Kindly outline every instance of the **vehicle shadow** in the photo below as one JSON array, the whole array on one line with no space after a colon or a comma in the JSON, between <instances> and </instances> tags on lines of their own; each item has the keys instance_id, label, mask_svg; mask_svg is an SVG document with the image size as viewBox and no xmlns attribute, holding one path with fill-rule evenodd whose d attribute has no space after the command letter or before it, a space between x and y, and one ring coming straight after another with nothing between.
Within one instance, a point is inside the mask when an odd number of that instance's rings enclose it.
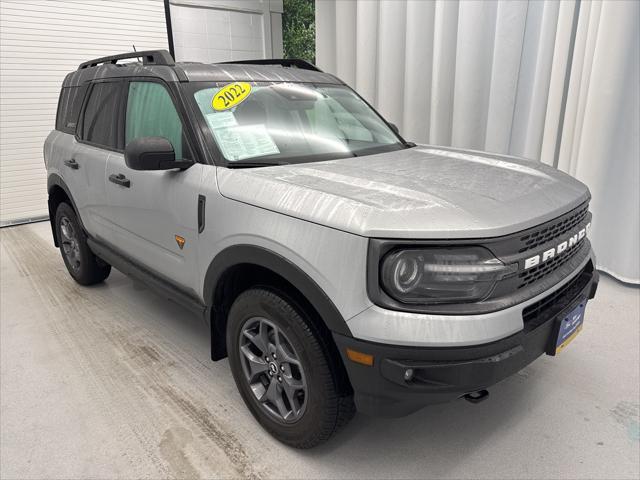
<instances>
[{"instance_id":1,"label":"vehicle shadow","mask_svg":"<svg viewBox=\"0 0 640 480\"><path fill-rule=\"evenodd\" d=\"M523 415L542 393L542 388L537 388L535 377L528 374L529 367L490 389L490 398L479 404L471 404L461 399L450 403L429 406L409 416L401 418L380 418L357 414L353 421L329 442L317 448L299 453L310 460L321 462L344 463L345 468L353 467L352 459L359 457L367 457L367 471L376 471L381 477L393 475L392 465L403 464L416 466L415 476L422 477L427 476L427 470L420 474L420 469L428 467L428 476L443 476L463 458L472 455L476 449L492 441L493 436L506 429L516 428Z\"/></svg>"}]
</instances>

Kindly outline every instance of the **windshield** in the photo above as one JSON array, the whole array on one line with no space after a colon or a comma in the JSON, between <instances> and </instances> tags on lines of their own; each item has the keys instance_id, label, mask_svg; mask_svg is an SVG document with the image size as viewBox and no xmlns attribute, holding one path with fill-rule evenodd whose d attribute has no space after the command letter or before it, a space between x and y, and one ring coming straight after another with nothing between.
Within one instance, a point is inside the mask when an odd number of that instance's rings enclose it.
<instances>
[{"instance_id":1,"label":"windshield","mask_svg":"<svg viewBox=\"0 0 640 480\"><path fill-rule=\"evenodd\" d=\"M402 141L371 108L347 86L282 83L260 84L256 83L235 82L211 86L200 85L192 94L204 118L218 149L229 165L302 163L306 162L365 155L404 148Z\"/></svg>"}]
</instances>

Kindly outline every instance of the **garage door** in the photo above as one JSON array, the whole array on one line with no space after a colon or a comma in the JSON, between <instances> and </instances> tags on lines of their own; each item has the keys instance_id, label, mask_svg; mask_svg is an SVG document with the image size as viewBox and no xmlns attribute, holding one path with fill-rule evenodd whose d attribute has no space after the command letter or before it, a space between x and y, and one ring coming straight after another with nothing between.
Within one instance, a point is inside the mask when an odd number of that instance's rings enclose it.
<instances>
[{"instance_id":1,"label":"garage door","mask_svg":"<svg viewBox=\"0 0 640 480\"><path fill-rule=\"evenodd\" d=\"M0 226L47 217L46 178L42 152L44 139L54 126L59 89L65 75L85 60L112 54L131 51L134 44L137 50L168 48L163 0L122 1L118 0L55 1L3 0L0 4Z\"/></svg>"},{"instance_id":2,"label":"garage door","mask_svg":"<svg viewBox=\"0 0 640 480\"><path fill-rule=\"evenodd\" d=\"M224 61L282 57L282 19L283 5L282 0L170 0L172 29L176 61L196 61L206 63L212 63Z\"/></svg>"}]
</instances>

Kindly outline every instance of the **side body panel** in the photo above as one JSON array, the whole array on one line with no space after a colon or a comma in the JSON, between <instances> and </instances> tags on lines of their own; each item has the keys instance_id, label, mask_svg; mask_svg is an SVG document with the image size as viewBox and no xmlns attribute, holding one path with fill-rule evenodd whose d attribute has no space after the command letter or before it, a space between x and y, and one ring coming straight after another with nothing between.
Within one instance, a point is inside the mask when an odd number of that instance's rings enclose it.
<instances>
[{"instance_id":1,"label":"side body panel","mask_svg":"<svg viewBox=\"0 0 640 480\"><path fill-rule=\"evenodd\" d=\"M73 158L79 166L77 170L70 170L67 176L78 175L76 188L70 188L81 216L89 233L98 238L106 238L109 234L109 228L104 219L107 201L105 187L105 172L108 159L113 152L78 142L71 136L74 145Z\"/></svg>"},{"instance_id":2,"label":"side body panel","mask_svg":"<svg viewBox=\"0 0 640 480\"><path fill-rule=\"evenodd\" d=\"M73 135L53 130L45 141L44 151L45 161L47 165L48 175L55 174L62 178L69 190L84 226L90 234L98 238L106 238L108 234L105 222L101 219L106 206L105 173L107 158L111 152L77 142ZM68 165L72 160L76 165L75 169Z\"/></svg>"},{"instance_id":3,"label":"side body panel","mask_svg":"<svg viewBox=\"0 0 640 480\"><path fill-rule=\"evenodd\" d=\"M126 166L123 153L110 153L105 178L111 175L122 175L131 182L128 188L107 180L106 184L108 207L105 215L110 231L108 241L115 249L171 282L195 293L199 285L198 246L198 220L197 216L198 194L203 170L213 168L200 164L195 164L187 170L149 171L135 171ZM181 248L176 236L182 237L184 242Z\"/></svg>"}]
</instances>

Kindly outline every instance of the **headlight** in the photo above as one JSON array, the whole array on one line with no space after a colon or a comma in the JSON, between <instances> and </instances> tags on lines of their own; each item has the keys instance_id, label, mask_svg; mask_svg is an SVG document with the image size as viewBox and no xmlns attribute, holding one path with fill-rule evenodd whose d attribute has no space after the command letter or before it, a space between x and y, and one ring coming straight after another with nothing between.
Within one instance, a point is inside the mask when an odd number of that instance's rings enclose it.
<instances>
[{"instance_id":1,"label":"headlight","mask_svg":"<svg viewBox=\"0 0 640 480\"><path fill-rule=\"evenodd\" d=\"M481 247L456 247L452 248L434 248L395 250L389 253L382 259L380 274L381 286L389 296L402 303L419 304L429 304L480 301L489 295L497 281L516 271L517 265L506 265L492 255L490 251Z\"/></svg>"}]
</instances>

